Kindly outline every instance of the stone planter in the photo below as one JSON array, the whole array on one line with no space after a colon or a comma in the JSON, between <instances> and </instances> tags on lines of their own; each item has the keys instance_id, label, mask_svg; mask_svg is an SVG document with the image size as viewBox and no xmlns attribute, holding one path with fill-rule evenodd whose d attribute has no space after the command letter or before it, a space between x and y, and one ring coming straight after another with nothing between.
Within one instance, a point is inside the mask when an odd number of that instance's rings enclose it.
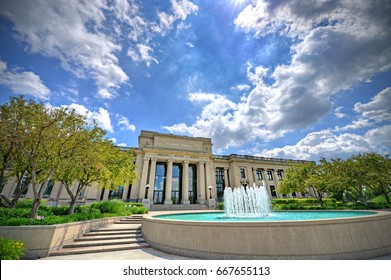
<instances>
[{"instance_id":1,"label":"stone planter","mask_svg":"<svg viewBox=\"0 0 391 280\"><path fill-rule=\"evenodd\" d=\"M47 257L52 252L62 248L63 244L74 239L91 230L92 229L104 227L121 218L122 217L110 217L112 218L107 218L62 224L52 225L15 226L0 226L0 236L19 240L23 241L25 245L25 252L24 259L35 259Z\"/></svg>"}]
</instances>

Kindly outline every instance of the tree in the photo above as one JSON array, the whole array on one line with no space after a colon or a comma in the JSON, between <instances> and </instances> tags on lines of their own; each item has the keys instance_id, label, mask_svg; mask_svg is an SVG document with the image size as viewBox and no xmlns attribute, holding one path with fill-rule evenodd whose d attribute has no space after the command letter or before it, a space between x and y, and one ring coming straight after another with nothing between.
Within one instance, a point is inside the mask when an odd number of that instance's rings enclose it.
<instances>
[{"instance_id":1,"label":"tree","mask_svg":"<svg viewBox=\"0 0 391 280\"><path fill-rule=\"evenodd\" d=\"M20 159L23 158L26 162L34 197L34 201L30 214L30 218L35 218L37 214L45 187L62 161L66 160L75 156L79 149L82 139L80 132L84 131L87 127L86 117L78 114L73 110L69 110L66 108L51 108L46 106L42 103L37 103L32 100L26 101L22 96L17 98L11 98L9 104L2 105L2 109L8 113L7 118L2 119L2 127L4 127L4 139L13 145L11 153L16 160L9 166L10 170L15 170L16 166L21 163Z\"/></svg>"},{"instance_id":2,"label":"tree","mask_svg":"<svg viewBox=\"0 0 391 280\"><path fill-rule=\"evenodd\" d=\"M87 188L95 184L107 189L116 189L119 185L123 185L126 180L134 182L137 176L136 174L133 155L131 150L127 151L123 151L118 147L114 147L111 141L103 139L104 133L101 129L95 128L93 130L86 132L86 142L83 142L81 152L74 157L64 161L56 171L54 175L54 179L62 182L71 199L68 213L73 214L78 196ZM78 183L75 191L72 187L75 181Z\"/></svg>"},{"instance_id":3,"label":"tree","mask_svg":"<svg viewBox=\"0 0 391 280\"><path fill-rule=\"evenodd\" d=\"M11 137L13 130L17 130L20 125L21 120L18 115L14 110L14 106L8 106L8 104L0 105L0 131L2 132L0 135L0 183L5 184L10 177L16 177L17 182L16 193L10 201L6 196L0 195L0 204L4 207L15 207L17 202L21 195L27 191L29 179L30 179L30 173L28 169L28 164L26 160L15 148L15 143ZM22 98L18 98L18 102L22 102ZM13 101L12 105L16 105Z\"/></svg>"},{"instance_id":4,"label":"tree","mask_svg":"<svg viewBox=\"0 0 391 280\"><path fill-rule=\"evenodd\" d=\"M324 180L325 176L325 171L322 165L318 165L314 162L310 162L310 163L295 165L288 169L286 173L285 177L282 181L277 191L283 194L286 194L294 192L299 192L308 195L317 199L322 207L324 206L323 197L327 191L327 185Z\"/></svg>"},{"instance_id":5,"label":"tree","mask_svg":"<svg viewBox=\"0 0 391 280\"><path fill-rule=\"evenodd\" d=\"M380 195L384 197L389 205L391 203L391 199L390 201L391 193L391 159L388 158L388 156L383 156L379 154L373 153L368 153L363 155L365 159L366 163L367 171L365 184L377 195Z\"/></svg>"},{"instance_id":6,"label":"tree","mask_svg":"<svg viewBox=\"0 0 391 280\"><path fill-rule=\"evenodd\" d=\"M320 159L320 164L322 164L325 171L324 181L327 186L327 191L330 196L339 200L345 203L346 190L347 192L344 175L345 162L340 158L332 159L330 163L324 158Z\"/></svg>"}]
</instances>

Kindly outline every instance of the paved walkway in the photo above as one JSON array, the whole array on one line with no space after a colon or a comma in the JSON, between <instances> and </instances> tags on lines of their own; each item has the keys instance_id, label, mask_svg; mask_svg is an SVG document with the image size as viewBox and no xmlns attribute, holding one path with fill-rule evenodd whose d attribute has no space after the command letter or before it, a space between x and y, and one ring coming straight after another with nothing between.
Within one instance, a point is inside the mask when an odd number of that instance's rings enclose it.
<instances>
[{"instance_id":1,"label":"paved walkway","mask_svg":"<svg viewBox=\"0 0 391 280\"><path fill-rule=\"evenodd\" d=\"M144 249L126 250L120 251L106 252L98 253L82 254L62 256L58 256L48 257L40 259L41 260L192 260L189 258L169 254L150 248L146 248Z\"/></svg>"},{"instance_id":2,"label":"paved walkway","mask_svg":"<svg viewBox=\"0 0 391 280\"><path fill-rule=\"evenodd\" d=\"M121 251L107 252L99 253L83 254L63 256L58 256L43 258L40 260L193 260L190 258L168 254L151 248L144 248L146 249L127 250ZM387 255L382 257L376 258L373 260L391 260L391 255Z\"/></svg>"}]
</instances>

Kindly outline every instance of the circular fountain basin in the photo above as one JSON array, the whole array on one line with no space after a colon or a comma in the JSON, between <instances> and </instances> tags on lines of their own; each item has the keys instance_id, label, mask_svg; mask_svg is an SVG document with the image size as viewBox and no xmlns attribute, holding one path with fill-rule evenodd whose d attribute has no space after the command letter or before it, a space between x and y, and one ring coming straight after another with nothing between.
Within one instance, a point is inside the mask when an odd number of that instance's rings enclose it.
<instances>
[{"instance_id":1,"label":"circular fountain basin","mask_svg":"<svg viewBox=\"0 0 391 280\"><path fill-rule=\"evenodd\" d=\"M279 211L277 212L273 212L266 216L254 217L250 214L245 217L242 216L238 217L229 217L223 212L188 213L171 214L163 215L159 215L153 216L158 219L170 220L187 221L191 221L224 222L260 222L283 221L301 221L308 220L329 219L344 218L366 216L376 214L376 212L372 211Z\"/></svg>"},{"instance_id":2,"label":"circular fountain basin","mask_svg":"<svg viewBox=\"0 0 391 280\"><path fill-rule=\"evenodd\" d=\"M271 220L269 216L253 219L221 219L224 213L219 211L209 212L177 212L173 215L149 214L143 218L142 232L145 239L152 247L165 252L192 258L207 259L368 259L391 254L391 213L384 211L291 211L275 212L271 214L279 217L281 213L292 217L287 220ZM302 214L308 218L297 220ZM308 217L309 213L315 214L316 217ZM212 220L205 220L205 216ZM334 214L333 218L329 214Z\"/></svg>"}]
</instances>

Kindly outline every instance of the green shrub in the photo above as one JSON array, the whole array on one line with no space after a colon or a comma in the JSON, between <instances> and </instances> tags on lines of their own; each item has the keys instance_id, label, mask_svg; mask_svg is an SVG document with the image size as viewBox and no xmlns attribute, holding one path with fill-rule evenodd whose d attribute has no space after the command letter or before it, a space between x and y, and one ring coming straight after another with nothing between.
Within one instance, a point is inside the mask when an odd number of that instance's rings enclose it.
<instances>
[{"instance_id":1,"label":"green shrub","mask_svg":"<svg viewBox=\"0 0 391 280\"><path fill-rule=\"evenodd\" d=\"M131 214L143 214L148 213L148 209L143 206L135 206L130 208Z\"/></svg>"},{"instance_id":2,"label":"green shrub","mask_svg":"<svg viewBox=\"0 0 391 280\"><path fill-rule=\"evenodd\" d=\"M325 204L335 204L336 203L336 199L332 198L323 198L324 205Z\"/></svg>"},{"instance_id":3,"label":"green shrub","mask_svg":"<svg viewBox=\"0 0 391 280\"><path fill-rule=\"evenodd\" d=\"M33 203L33 199L20 199L22 200L18 200L16 206L18 208L30 208L31 210Z\"/></svg>"},{"instance_id":4,"label":"green shrub","mask_svg":"<svg viewBox=\"0 0 391 280\"><path fill-rule=\"evenodd\" d=\"M106 200L108 201L97 202L92 204L91 207L92 208L99 209L102 214L105 213L123 214L126 213L126 209L125 204L122 200Z\"/></svg>"},{"instance_id":5,"label":"green shrub","mask_svg":"<svg viewBox=\"0 0 391 280\"><path fill-rule=\"evenodd\" d=\"M224 210L224 202L219 202L217 206L219 207L217 207L219 211L220 210Z\"/></svg>"},{"instance_id":6,"label":"green shrub","mask_svg":"<svg viewBox=\"0 0 391 280\"><path fill-rule=\"evenodd\" d=\"M13 239L0 237L0 259L3 260L19 260L23 255L24 254L23 249L24 245L22 241L16 240Z\"/></svg>"},{"instance_id":7,"label":"green shrub","mask_svg":"<svg viewBox=\"0 0 391 280\"><path fill-rule=\"evenodd\" d=\"M68 215L69 207L67 206L56 206L51 208L51 212L55 215L60 216L64 215Z\"/></svg>"},{"instance_id":8,"label":"green shrub","mask_svg":"<svg viewBox=\"0 0 391 280\"><path fill-rule=\"evenodd\" d=\"M126 208L127 207L131 207L135 206L139 207L140 206L144 206L143 203L137 202L129 202L125 203Z\"/></svg>"}]
</instances>

